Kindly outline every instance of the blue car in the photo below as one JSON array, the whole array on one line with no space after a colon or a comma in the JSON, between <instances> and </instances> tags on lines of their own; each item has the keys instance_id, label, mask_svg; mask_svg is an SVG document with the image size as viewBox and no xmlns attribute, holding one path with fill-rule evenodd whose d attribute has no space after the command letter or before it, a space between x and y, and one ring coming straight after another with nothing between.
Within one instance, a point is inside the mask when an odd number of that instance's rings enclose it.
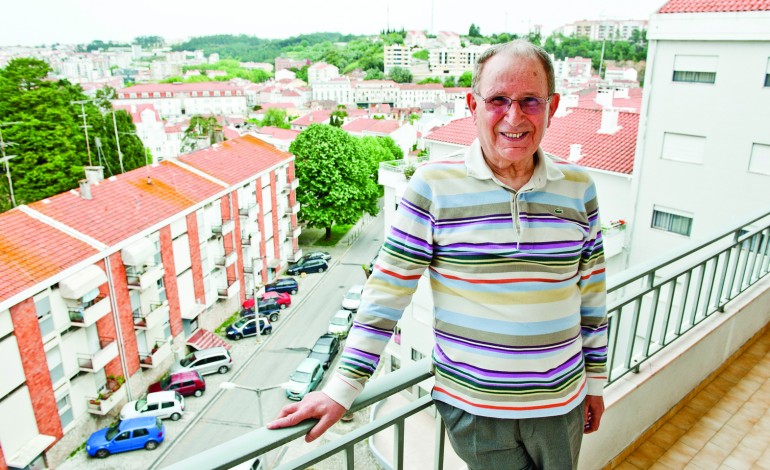
<instances>
[{"instance_id":1,"label":"blue car","mask_svg":"<svg viewBox=\"0 0 770 470\"><path fill-rule=\"evenodd\" d=\"M142 417L122 420L111 426L95 432L90 436L86 444L87 454L92 457L105 458L111 454L143 448L149 450L155 450L164 439L165 435L165 427L158 417Z\"/></svg>"},{"instance_id":2,"label":"blue car","mask_svg":"<svg viewBox=\"0 0 770 470\"><path fill-rule=\"evenodd\" d=\"M256 334L257 319L253 316L242 318L226 328L226 335L229 339L238 340L244 337L257 335ZM260 317L259 319L261 335L268 335L272 333L272 326L266 318Z\"/></svg>"}]
</instances>

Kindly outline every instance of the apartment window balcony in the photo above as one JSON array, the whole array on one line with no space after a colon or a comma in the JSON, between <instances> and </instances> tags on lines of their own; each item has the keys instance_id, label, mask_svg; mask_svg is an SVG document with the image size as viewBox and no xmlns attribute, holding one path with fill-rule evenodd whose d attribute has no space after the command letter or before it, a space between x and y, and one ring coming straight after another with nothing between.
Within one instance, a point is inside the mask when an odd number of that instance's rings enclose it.
<instances>
[{"instance_id":1,"label":"apartment window balcony","mask_svg":"<svg viewBox=\"0 0 770 470\"><path fill-rule=\"evenodd\" d=\"M230 267L237 259L237 255L234 251L224 256L216 257L214 261L215 266L222 268Z\"/></svg>"},{"instance_id":2,"label":"apartment window balcony","mask_svg":"<svg viewBox=\"0 0 770 470\"><path fill-rule=\"evenodd\" d=\"M162 278L165 272L162 265L150 266L143 271L138 271L131 269L127 269L127 284L129 289L145 290L151 286L156 285L157 281Z\"/></svg>"},{"instance_id":3,"label":"apartment window balcony","mask_svg":"<svg viewBox=\"0 0 770 470\"><path fill-rule=\"evenodd\" d=\"M218 299L222 300L226 300L235 297L240 291L240 283L235 280L227 280L228 284L225 286L221 286L217 288L217 295Z\"/></svg>"},{"instance_id":4,"label":"apartment window balcony","mask_svg":"<svg viewBox=\"0 0 770 470\"><path fill-rule=\"evenodd\" d=\"M242 246L251 246L252 244L252 237L249 233L249 235L241 237L241 242Z\"/></svg>"},{"instance_id":5,"label":"apartment window balcony","mask_svg":"<svg viewBox=\"0 0 770 470\"><path fill-rule=\"evenodd\" d=\"M78 305L71 305L68 307L70 320L72 325L80 327L87 327L93 324L98 320L111 312L111 305L109 296L97 296L93 301L82 303Z\"/></svg>"},{"instance_id":6,"label":"apartment window balcony","mask_svg":"<svg viewBox=\"0 0 770 470\"><path fill-rule=\"evenodd\" d=\"M206 308L206 304L203 302L196 302L193 306L188 309L181 312L182 319L191 321L196 319Z\"/></svg>"},{"instance_id":7,"label":"apartment window balcony","mask_svg":"<svg viewBox=\"0 0 770 470\"><path fill-rule=\"evenodd\" d=\"M160 366L171 354L171 343L170 339L158 339L155 344L155 345L149 354L140 354L140 367L147 369L152 369Z\"/></svg>"},{"instance_id":8,"label":"apartment window balcony","mask_svg":"<svg viewBox=\"0 0 770 470\"><path fill-rule=\"evenodd\" d=\"M289 206L288 212L291 214L298 214L300 210L300 204L299 202L295 202L295 204L290 207Z\"/></svg>"},{"instance_id":9,"label":"apartment window balcony","mask_svg":"<svg viewBox=\"0 0 770 470\"><path fill-rule=\"evenodd\" d=\"M151 303L149 309L149 313L143 313L141 309L137 309L133 314L134 322L134 329L149 330L161 324L169 318L169 306L166 300L165 302Z\"/></svg>"},{"instance_id":10,"label":"apartment window balcony","mask_svg":"<svg viewBox=\"0 0 770 470\"><path fill-rule=\"evenodd\" d=\"M218 237L226 235L232 232L235 226L234 221L230 220L226 220L220 224L211 226L211 231L213 236L217 236Z\"/></svg>"},{"instance_id":11,"label":"apartment window balcony","mask_svg":"<svg viewBox=\"0 0 770 470\"><path fill-rule=\"evenodd\" d=\"M298 249L290 258L289 261L291 262L295 262L299 260L303 256L303 252L302 249Z\"/></svg>"},{"instance_id":12,"label":"apartment window balcony","mask_svg":"<svg viewBox=\"0 0 770 470\"><path fill-rule=\"evenodd\" d=\"M86 397L87 401L87 409L89 413L101 416L107 415L111 411L126 398L126 386L121 386L116 390L112 391L104 387L94 396L90 396Z\"/></svg>"},{"instance_id":13,"label":"apartment window balcony","mask_svg":"<svg viewBox=\"0 0 770 470\"><path fill-rule=\"evenodd\" d=\"M239 216L243 217L249 220L255 220L257 213L257 207L258 207L256 203L251 203L243 207L239 208Z\"/></svg>"},{"instance_id":14,"label":"apartment window balcony","mask_svg":"<svg viewBox=\"0 0 770 470\"><path fill-rule=\"evenodd\" d=\"M77 358L80 371L91 372L96 372L103 369L110 361L118 356L118 348L116 340L107 338L99 338L99 349L88 353L77 353Z\"/></svg>"},{"instance_id":15,"label":"apartment window balcony","mask_svg":"<svg viewBox=\"0 0 770 470\"><path fill-rule=\"evenodd\" d=\"M294 178L289 184L289 186L292 190L296 190L298 188L299 184L299 180L298 178Z\"/></svg>"},{"instance_id":16,"label":"apartment window balcony","mask_svg":"<svg viewBox=\"0 0 770 470\"><path fill-rule=\"evenodd\" d=\"M302 229L299 225L292 230L292 238L297 238L301 235Z\"/></svg>"}]
</instances>

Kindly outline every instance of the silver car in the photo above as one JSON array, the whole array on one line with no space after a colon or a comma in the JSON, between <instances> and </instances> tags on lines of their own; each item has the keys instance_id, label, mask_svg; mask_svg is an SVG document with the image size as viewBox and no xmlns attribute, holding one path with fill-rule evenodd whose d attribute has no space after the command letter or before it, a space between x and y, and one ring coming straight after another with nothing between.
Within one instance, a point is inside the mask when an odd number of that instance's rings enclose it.
<instances>
[{"instance_id":1,"label":"silver car","mask_svg":"<svg viewBox=\"0 0 770 470\"><path fill-rule=\"evenodd\" d=\"M232 358L228 350L223 347L214 347L193 352L189 354L181 359L171 367L171 373L194 370L199 372L202 375L217 373L223 374L229 371L233 364Z\"/></svg>"}]
</instances>

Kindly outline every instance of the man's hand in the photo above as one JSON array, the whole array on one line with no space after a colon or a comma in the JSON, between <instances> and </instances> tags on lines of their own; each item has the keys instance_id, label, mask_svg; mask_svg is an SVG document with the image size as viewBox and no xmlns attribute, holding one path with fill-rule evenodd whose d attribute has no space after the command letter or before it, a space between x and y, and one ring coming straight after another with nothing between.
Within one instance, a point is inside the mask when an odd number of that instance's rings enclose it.
<instances>
[{"instance_id":1,"label":"man's hand","mask_svg":"<svg viewBox=\"0 0 770 470\"><path fill-rule=\"evenodd\" d=\"M348 411L342 406L320 391L316 391L308 394L298 403L294 403L284 406L275 420L267 424L267 429L277 429L296 425L303 421L312 418L316 418L320 420L308 433L305 438L306 442L311 442L319 437L334 424Z\"/></svg>"},{"instance_id":2,"label":"man's hand","mask_svg":"<svg viewBox=\"0 0 770 470\"><path fill-rule=\"evenodd\" d=\"M589 434L598 430L604 410L604 404L602 396L587 395L585 400L584 419L584 434Z\"/></svg>"}]
</instances>

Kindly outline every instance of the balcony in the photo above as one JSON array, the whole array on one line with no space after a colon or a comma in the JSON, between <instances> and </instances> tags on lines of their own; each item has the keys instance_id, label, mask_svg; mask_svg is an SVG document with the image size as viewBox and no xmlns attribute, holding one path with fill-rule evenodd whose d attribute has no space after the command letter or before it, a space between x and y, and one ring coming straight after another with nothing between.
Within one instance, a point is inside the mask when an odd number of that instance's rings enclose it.
<instances>
[{"instance_id":1,"label":"balcony","mask_svg":"<svg viewBox=\"0 0 770 470\"><path fill-rule=\"evenodd\" d=\"M118 356L118 349L117 342L113 339L99 338L100 348L93 352L89 353L77 353L77 358L80 371L91 372L95 372L103 369L110 361Z\"/></svg>"},{"instance_id":2,"label":"balcony","mask_svg":"<svg viewBox=\"0 0 770 470\"><path fill-rule=\"evenodd\" d=\"M622 220L617 221L613 221L602 227L603 241L605 256L608 259L621 253L622 253L625 239L626 229L626 223Z\"/></svg>"},{"instance_id":3,"label":"balcony","mask_svg":"<svg viewBox=\"0 0 770 470\"><path fill-rule=\"evenodd\" d=\"M87 411L92 414L103 416L108 414L112 410L126 398L126 386L122 386L115 391L111 391L104 389L96 396L86 397L88 401L87 406Z\"/></svg>"},{"instance_id":4,"label":"balcony","mask_svg":"<svg viewBox=\"0 0 770 470\"><path fill-rule=\"evenodd\" d=\"M214 260L214 264L219 267L224 268L231 266L237 260L237 255L234 251L225 256L216 257Z\"/></svg>"},{"instance_id":5,"label":"balcony","mask_svg":"<svg viewBox=\"0 0 770 470\"><path fill-rule=\"evenodd\" d=\"M290 189L295 190L298 188L299 184L299 180L298 178L294 178L289 184Z\"/></svg>"},{"instance_id":6,"label":"balcony","mask_svg":"<svg viewBox=\"0 0 770 470\"><path fill-rule=\"evenodd\" d=\"M415 167L428 160L427 156L415 159L414 158L382 162L379 165L378 180L379 184L395 188L404 184L407 180L404 175L404 171L409 167Z\"/></svg>"},{"instance_id":7,"label":"balcony","mask_svg":"<svg viewBox=\"0 0 770 470\"><path fill-rule=\"evenodd\" d=\"M212 236L223 236L228 234L232 232L235 226L234 222L231 220L227 220L217 225L212 225L211 228Z\"/></svg>"},{"instance_id":8,"label":"balcony","mask_svg":"<svg viewBox=\"0 0 770 470\"><path fill-rule=\"evenodd\" d=\"M149 313L145 314L141 312L141 309L133 314L134 320L134 329L149 330L163 323L164 320L168 319L169 309L168 301L160 303L151 303Z\"/></svg>"},{"instance_id":9,"label":"balcony","mask_svg":"<svg viewBox=\"0 0 770 470\"><path fill-rule=\"evenodd\" d=\"M251 203L246 206L239 208L239 216L243 217L249 220L255 220L257 213L257 203Z\"/></svg>"},{"instance_id":10,"label":"balcony","mask_svg":"<svg viewBox=\"0 0 770 470\"><path fill-rule=\"evenodd\" d=\"M764 214L743 225L714 235L709 241L666 254L663 258L630 269L609 280L609 379L604 391L606 408L600 431L584 438L581 468L599 468L626 462L638 468L648 468L656 462L664 464L662 442L672 447L678 436L688 436L687 447L698 441L698 447L677 468L689 463L707 462L710 469L729 462L728 454L733 455L738 468L750 468L767 456L767 431L770 421L767 410L770 350L770 214ZM405 400L394 410L388 405L398 392L407 392L432 377L430 359L423 359L390 373L384 373L369 382L350 410L354 412L374 404L371 422L340 436L326 435L330 440L287 462L280 462L281 468L306 468L342 451L348 468L355 468L354 444L366 441L377 456L387 459L375 447L388 440L393 455L384 467L404 468L404 455L420 454L421 468L444 468L447 459L444 428L440 420L427 420L427 427L407 418L432 407L430 395ZM261 427L167 467L171 469L201 468L225 468L248 461L303 437L316 421L309 420L291 428L269 431ZM711 437L716 447L731 441L731 450L708 448ZM732 423L732 431L725 433L719 429ZM420 438L406 440L406 434Z\"/></svg>"},{"instance_id":11,"label":"balcony","mask_svg":"<svg viewBox=\"0 0 770 470\"><path fill-rule=\"evenodd\" d=\"M294 228L291 233L292 238L297 238L301 235L302 229L300 226L298 226Z\"/></svg>"},{"instance_id":12,"label":"balcony","mask_svg":"<svg viewBox=\"0 0 770 470\"><path fill-rule=\"evenodd\" d=\"M171 354L171 341L169 340L161 339L156 341L155 345L149 354L140 354L140 367L147 369L152 369L160 366Z\"/></svg>"},{"instance_id":13,"label":"balcony","mask_svg":"<svg viewBox=\"0 0 770 470\"><path fill-rule=\"evenodd\" d=\"M127 280L128 288L131 289L145 290L149 287L156 284L158 280L162 278L164 274L164 269L162 265L152 266L148 267L143 272L139 272L127 269Z\"/></svg>"},{"instance_id":14,"label":"balcony","mask_svg":"<svg viewBox=\"0 0 770 470\"><path fill-rule=\"evenodd\" d=\"M287 212L290 214L298 214L300 210L300 204L301 203L297 202L295 204L289 207Z\"/></svg>"},{"instance_id":15,"label":"balcony","mask_svg":"<svg viewBox=\"0 0 770 470\"><path fill-rule=\"evenodd\" d=\"M101 296L96 298L93 302L68 307L70 320L73 326L83 327L87 327L93 324L98 320L111 312L111 305L109 296Z\"/></svg>"},{"instance_id":16,"label":"balcony","mask_svg":"<svg viewBox=\"0 0 770 470\"><path fill-rule=\"evenodd\" d=\"M228 281L229 286L223 287L217 287L217 293L218 299L222 300L226 300L232 298L237 295L240 291L240 283L236 281Z\"/></svg>"}]
</instances>

